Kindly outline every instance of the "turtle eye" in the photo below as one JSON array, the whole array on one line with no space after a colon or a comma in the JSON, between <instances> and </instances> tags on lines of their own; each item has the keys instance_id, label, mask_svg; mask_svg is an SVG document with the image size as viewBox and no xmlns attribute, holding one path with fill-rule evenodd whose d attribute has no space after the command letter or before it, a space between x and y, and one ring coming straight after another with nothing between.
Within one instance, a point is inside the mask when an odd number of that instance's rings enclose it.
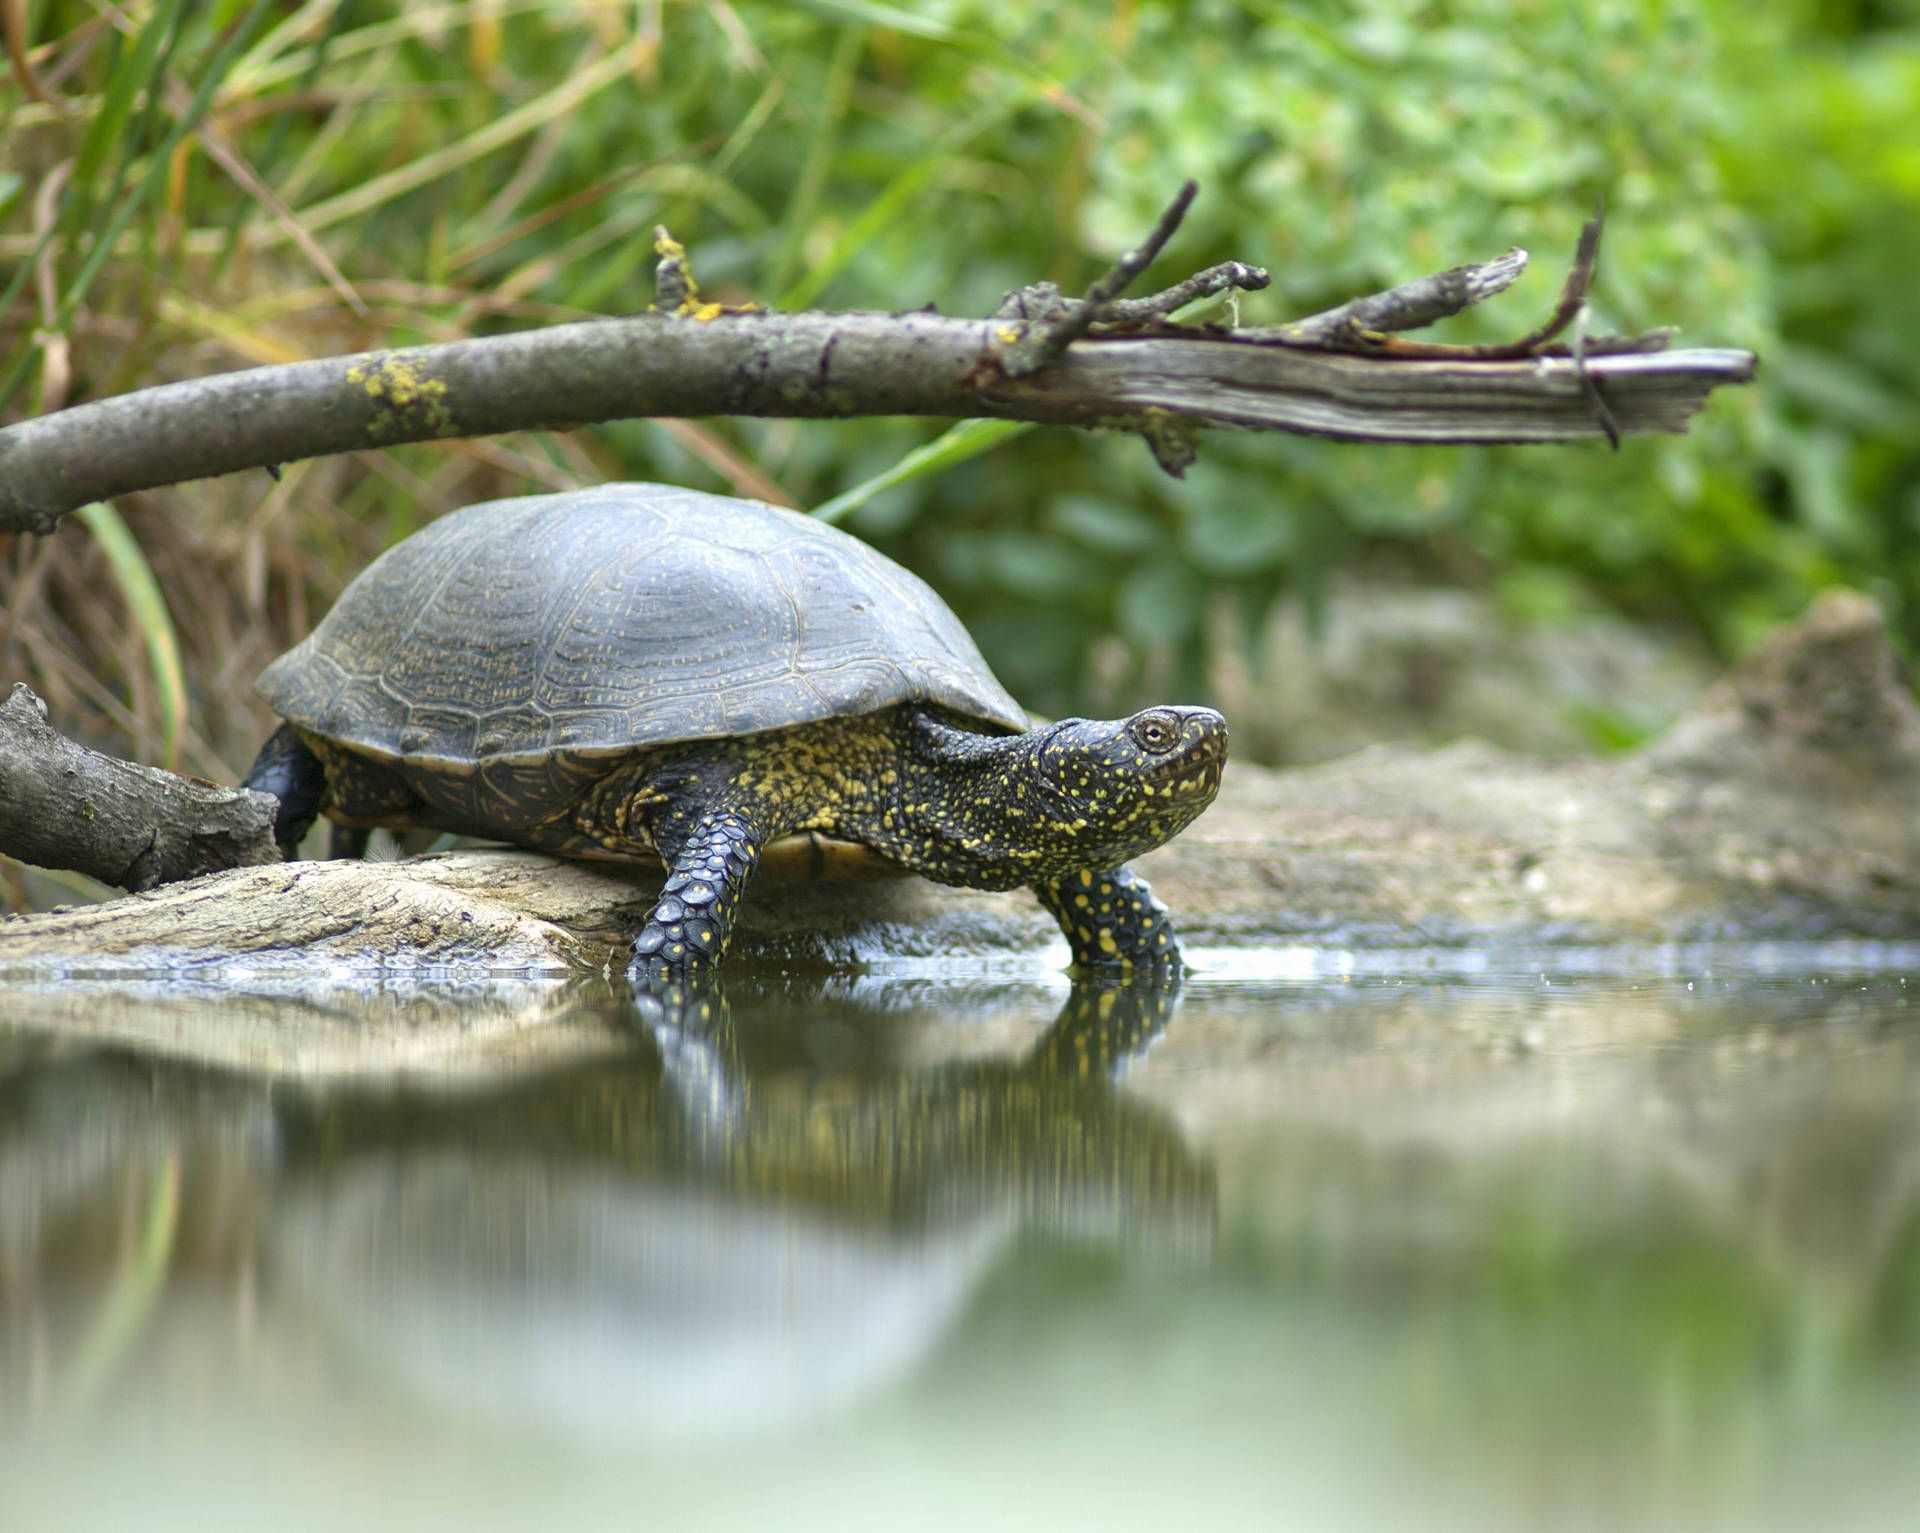
<instances>
[{"instance_id":1,"label":"turtle eye","mask_svg":"<svg viewBox=\"0 0 1920 1533\"><path fill-rule=\"evenodd\" d=\"M1156 753L1166 750L1175 743L1178 733L1174 724L1165 714L1149 713L1135 719L1129 726L1130 732L1138 745L1146 751Z\"/></svg>"}]
</instances>

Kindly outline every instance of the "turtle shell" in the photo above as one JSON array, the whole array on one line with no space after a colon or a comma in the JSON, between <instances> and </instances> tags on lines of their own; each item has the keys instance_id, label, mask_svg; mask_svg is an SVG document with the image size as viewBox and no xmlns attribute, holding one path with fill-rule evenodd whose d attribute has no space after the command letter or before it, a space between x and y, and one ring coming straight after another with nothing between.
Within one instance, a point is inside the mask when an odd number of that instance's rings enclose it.
<instances>
[{"instance_id":1,"label":"turtle shell","mask_svg":"<svg viewBox=\"0 0 1920 1533\"><path fill-rule=\"evenodd\" d=\"M476 819L526 824L564 808L599 764L649 746L751 734L917 702L934 703L996 731L1024 731L1028 718L991 672L957 617L923 581L859 541L810 517L757 502L655 485L625 484L479 504L447 515L390 549L350 584L310 637L266 668L257 688L280 715L309 734L406 769L406 775L466 804Z\"/></svg>"}]
</instances>

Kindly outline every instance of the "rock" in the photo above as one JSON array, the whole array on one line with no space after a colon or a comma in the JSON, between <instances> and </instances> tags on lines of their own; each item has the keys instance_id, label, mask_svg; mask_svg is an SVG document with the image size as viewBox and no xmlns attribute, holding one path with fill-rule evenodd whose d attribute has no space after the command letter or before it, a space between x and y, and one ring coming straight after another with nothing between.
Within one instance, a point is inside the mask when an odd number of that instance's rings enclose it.
<instances>
[{"instance_id":1,"label":"rock","mask_svg":"<svg viewBox=\"0 0 1920 1533\"><path fill-rule=\"evenodd\" d=\"M1303 941L1336 946L1657 942L1746 938L1909 937L1920 933L1920 718L1904 688L1877 612L1862 597L1831 592L1803 619L1772 636L1665 737L1633 756L1611 760L1543 760L1468 741L1435 751L1391 744L1304 769L1229 768L1218 803L1181 838L1136 865L1172 908L1187 943ZM222 964L296 975L404 968L462 974L594 968L620 963L623 943L643 918L658 879L506 850L465 850L392 863L302 863L227 871L112 902L0 921L0 974L49 983L75 973L191 972L211 983ZM1058 936L1030 894L949 890L909 878L866 884L757 884L743 910L737 954L805 964L1038 953Z\"/></svg>"},{"instance_id":2,"label":"rock","mask_svg":"<svg viewBox=\"0 0 1920 1533\"><path fill-rule=\"evenodd\" d=\"M1920 890L1920 712L1902 680L1877 607L1856 592L1824 592L1804 618L1771 634L1703 698L1700 706L1632 764L1643 798L1655 811L1669 857L1752 892L1816 909L1876 911L1902 930L1898 912L1910 911Z\"/></svg>"},{"instance_id":3,"label":"rock","mask_svg":"<svg viewBox=\"0 0 1920 1533\"><path fill-rule=\"evenodd\" d=\"M1785 774L1831 782L1885 779L1911 782L1920 770L1920 716L1887 637L1878 607L1858 592L1836 587L1821 594L1803 619L1773 632L1707 692L1693 712L1646 752L1646 760L1670 770L1708 776Z\"/></svg>"}]
</instances>

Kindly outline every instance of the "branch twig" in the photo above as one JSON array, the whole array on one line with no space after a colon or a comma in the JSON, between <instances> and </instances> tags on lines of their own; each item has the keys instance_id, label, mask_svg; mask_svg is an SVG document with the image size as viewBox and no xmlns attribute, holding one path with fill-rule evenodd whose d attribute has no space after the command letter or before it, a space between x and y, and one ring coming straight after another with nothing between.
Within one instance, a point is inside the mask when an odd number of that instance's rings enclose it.
<instances>
[{"instance_id":1,"label":"branch twig","mask_svg":"<svg viewBox=\"0 0 1920 1533\"><path fill-rule=\"evenodd\" d=\"M1104 318L1097 321L1104 329L1141 324L1165 317L1189 302L1232 289L1255 291L1264 290L1271 282L1267 269L1230 260L1206 269L1157 294L1142 299L1116 299L1107 305Z\"/></svg>"},{"instance_id":2,"label":"branch twig","mask_svg":"<svg viewBox=\"0 0 1920 1533\"><path fill-rule=\"evenodd\" d=\"M1267 288L1271 279L1267 269L1232 260L1209 267L1156 294L1140 299L1115 299L1105 306L1105 319L1094 321L1101 335L1146 325L1169 315L1186 303L1232 289L1255 292ZM1067 298L1054 283L1041 281L1006 294L994 317L1032 321L1050 321L1084 304L1085 300Z\"/></svg>"},{"instance_id":3,"label":"branch twig","mask_svg":"<svg viewBox=\"0 0 1920 1533\"><path fill-rule=\"evenodd\" d=\"M1516 248L1488 263L1458 267L1346 302L1332 309L1254 334L1286 344L1377 351L1381 333L1421 328L1452 315L1509 287L1526 268L1528 252Z\"/></svg>"},{"instance_id":4,"label":"branch twig","mask_svg":"<svg viewBox=\"0 0 1920 1533\"><path fill-rule=\"evenodd\" d=\"M1616 451L1621 443L1621 427L1587 361L1593 355L1662 351L1673 332L1668 328L1629 338L1590 338L1585 334L1586 298L1596 268L1604 215L1603 204L1583 228L1556 307L1544 325L1513 342L1465 346L1401 341L1386 332L1416 328L1448 316L1509 286L1525 266L1526 253L1517 249L1489 264L1461 268L1411 282L1260 334L1261 339L1287 345L1311 345L1391 358L1502 360L1554 352L1571 356L1579 387L1600 430ZM1562 348L1549 345L1571 325L1572 341Z\"/></svg>"},{"instance_id":5,"label":"branch twig","mask_svg":"<svg viewBox=\"0 0 1920 1533\"><path fill-rule=\"evenodd\" d=\"M1380 357L1433 360L1507 360L1548 354L1549 344L1572 324L1583 310L1597 262L1603 215L1599 212L1584 225L1558 301L1545 324L1512 342L1464 345L1406 341L1382 332L1416 328L1457 312L1506 288L1520 273L1528 257L1518 249L1495 261L1418 279L1292 324L1238 332L1242 338L1275 344L1332 348ZM1589 338L1581 349L1583 356L1661 350L1672 330L1658 330L1632 338ZM1379 323L1375 317L1390 319L1405 315L1406 323Z\"/></svg>"},{"instance_id":6,"label":"branch twig","mask_svg":"<svg viewBox=\"0 0 1920 1533\"><path fill-rule=\"evenodd\" d=\"M1108 306L1154 261L1177 230L1198 191L1196 182L1187 180L1141 245L1124 253L1104 276L1096 281L1079 304L1065 305L1037 329L1003 348L999 360L1001 371L1008 378L1026 377L1058 362L1070 344L1084 335L1093 323L1107 317Z\"/></svg>"}]
</instances>

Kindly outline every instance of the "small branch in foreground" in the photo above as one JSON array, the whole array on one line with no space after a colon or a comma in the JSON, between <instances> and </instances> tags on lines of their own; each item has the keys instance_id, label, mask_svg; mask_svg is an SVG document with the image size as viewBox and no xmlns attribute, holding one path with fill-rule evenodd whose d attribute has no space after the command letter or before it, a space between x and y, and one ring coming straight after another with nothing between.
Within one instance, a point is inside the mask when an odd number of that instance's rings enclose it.
<instances>
[{"instance_id":1,"label":"small branch in foreground","mask_svg":"<svg viewBox=\"0 0 1920 1533\"><path fill-rule=\"evenodd\" d=\"M1584 323L1587 310L1583 300L1578 311L1571 344L1573 360L1582 391L1594 413L1595 418L1605 433L1611 448L1617 452L1621 444L1622 434L1618 422L1602 395L1598 381L1587 365L1587 353Z\"/></svg>"},{"instance_id":2,"label":"small branch in foreground","mask_svg":"<svg viewBox=\"0 0 1920 1533\"><path fill-rule=\"evenodd\" d=\"M1231 260L1203 270L1158 293L1139 299L1116 299L1106 305L1106 319L1096 321L1101 335L1144 326L1165 318L1188 303L1230 290L1257 291L1265 289L1272 279L1265 268ZM1085 301L1065 297L1054 283L1042 281L1006 294L994 317L1032 321L1052 320Z\"/></svg>"},{"instance_id":3,"label":"small branch in foreground","mask_svg":"<svg viewBox=\"0 0 1920 1533\"><path fill-rule=\"evenodd\" d=\"M1107 305L1105 317L1098 322L1105 334L1125 326L1142 325L1167 316L1188 303L1232 289L1258 292L1270 284L1270 276L1266 269L1231 260L1206 269L1157 294L1138 299L1117 299Z\"/></svg>"},{"instance_id":4,"label":"small branch in foreground","mask_svg":"<svg viewBox=\"0 0 1920 1533\"><path fill-rule=\"evenodd\" d=\"M1663 349L1671 329L1631 338L1590 339L1585 335L1586 297L1596 268L1604 215L1603 204L1583 228L1556 307L1543 326L1513 342L1466 346L1401 341L1387 332L1421 327L1459 311L1509 286L1525 266L1526 253L1517 249L1489 264L1458 268L1359 299L1307 319L1260 333L1260 338L1286 345L1305 345L1402 358L1498 360L1542 354L1555 338L1573 326L1571 346L1553 348L1571 357L1582 394L1612 449L1619 449L1622 429L1587 364L1588 357L1619 351L1647 352Z\"/></svg>"},{"instance_id":5,"label":"small branch in foreground","mask_svg":"<svg viewBox=\"0 0 1920 1533\"><path fill-rule=\"evenodd\" d=\"M1544 326L1513 344L1512 355L1530 355L1567 329L1584 311L1588 292L1596 269L1604 218L1604 209L1598 209L1593 217L1583 225L1573 261L1569 268L1558 303ZM1575 358L1583 357L1583 348L1575 347Z\"/></svg>"},{"instance_id":6,"label":"small branch in foreground","mask_svg":"<svg viewBox=\"0 0 1920 1533\"><path fill-rule=\"evenodd\" d=\"M280 861L271 833L277 801L269 794L217 787L94 752L67 740L47 725L45 703L21 683L0 706L0 843L9 855L40 866L69 869L134 893L217 869Z\"/></svg>"}]
</instances>

